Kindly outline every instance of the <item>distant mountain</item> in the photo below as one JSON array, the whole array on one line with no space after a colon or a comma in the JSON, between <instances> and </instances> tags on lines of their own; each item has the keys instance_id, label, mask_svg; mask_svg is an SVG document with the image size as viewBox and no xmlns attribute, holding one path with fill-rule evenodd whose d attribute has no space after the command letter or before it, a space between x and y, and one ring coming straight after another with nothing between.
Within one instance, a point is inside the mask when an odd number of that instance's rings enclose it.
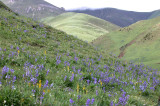
<instances>
[{"instance_id":1,"label":"distant mountain","mask_svg":"<svg viewBox=\"0 0 160 106\"><path fill-rule=\"evenodd\" d=\"M14 11L20 14L21 15L22 15L36 19L39 19L51 16L56 16L60 14L65 12L64 8L59 8L43 0L2 0L2 2L3 2L10 8Z\"/></svg>"},{"instance_id":2,"label":"distant mountain","mask_svg":"<svg viewBox=\"0 0 160 106\"><path fill-rule=\"evenodd\" d=\"M140 20L145 20L149 18L153 13L154 12L139 12L129 11L121 10L113 8L104 8L102 9L98 9L92 10L94 9L90 10L92 9L80 10L74 10L71 12L83 13L91 15L105 20L117 25L121 27L125 27L130 25Z\"/></svg>"},{"instance_id":3,"label":"distant mountain","mask_svg":"<svg viewBox=\"0 0 160 106\"><path fill-rule=\"evenodd\" d=\"M160 60L160 54L159 56L160 50L160 17L157 17L157 18L146 20L140 21L127 27L121 28L120 30L116 31L110 33L105 35L98 38L93 42L92 43L97 46L107 50L108 52L112 52L114 53L121 58L128 61L132 61L131 60L137 63L143 62L145 64L151 66L155 66L153 67L159 68Z\"/></svg>"},{"instance_id":4,"label":"distant mountain","mask_svg":"<svg viewBox=\"0 0 160 106\"><path fill-rule=\"evenodd\" d=\"M51 25L51 26L66 32L69 34L76 36L81 39L85 41L89 41L89 42L95 39L100 36L115 30L119 29L120 27L111 23L96 17L89 15L80 13L76 13L70 12L68 13L64 13L58 16L54 17L49 17L42 20L42 22L47 23L45 24Z\"/></svg>"}]
</instances>

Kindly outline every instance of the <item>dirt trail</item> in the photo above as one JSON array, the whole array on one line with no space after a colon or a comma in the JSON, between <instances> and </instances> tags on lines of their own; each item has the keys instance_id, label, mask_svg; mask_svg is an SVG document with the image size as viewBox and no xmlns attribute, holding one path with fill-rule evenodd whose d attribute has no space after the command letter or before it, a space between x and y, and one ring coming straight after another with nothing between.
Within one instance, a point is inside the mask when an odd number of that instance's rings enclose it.
<instances>
[{"instance_id":1,"label":"dirt trail","mask_svg":"<svg viewBox=\"0 0 160 106\"><path fill-rule=\"evenodd\" d=\"M134 43L136 42L136 40L132 40L132 41L128 43L124 46L120 48L121 51L118 57L118 58L122 58L125 54L125 52L126 48L130 46ZM122 50L122 48L123 48L123 49Z\"/></svg>"}]
</instances>

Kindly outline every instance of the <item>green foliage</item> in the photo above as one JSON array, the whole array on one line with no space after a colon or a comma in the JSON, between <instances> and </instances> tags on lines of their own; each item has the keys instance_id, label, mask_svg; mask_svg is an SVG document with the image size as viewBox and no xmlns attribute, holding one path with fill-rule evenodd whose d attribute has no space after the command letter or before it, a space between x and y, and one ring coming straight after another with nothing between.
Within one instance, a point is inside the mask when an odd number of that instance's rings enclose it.
<instances>
[{"instance_id":1,"label":"green foliage","mask_svg":"<svg viewBox=\"0 0 160 106\"><path fill-rule=\"evenodd\" d=\"M31 103L33 103L31 99L28 94L27 94L23 92L24 93L20 92L20 90L19 89L15 89L15 90L8 87L5 87L5 89L1 89L0 92L1 96L0 94L0 104L1 106L10 105L8 106L15 105L32 105L30 104L34 105Z\"/></svg>"}]
</instances>

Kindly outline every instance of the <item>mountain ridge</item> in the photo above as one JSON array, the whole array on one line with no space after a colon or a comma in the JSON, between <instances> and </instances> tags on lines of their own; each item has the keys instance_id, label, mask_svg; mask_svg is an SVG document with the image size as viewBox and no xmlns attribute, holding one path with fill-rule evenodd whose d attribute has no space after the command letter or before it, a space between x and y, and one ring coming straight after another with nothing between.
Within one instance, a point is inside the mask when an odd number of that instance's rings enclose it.
<instances>
[{"instance_id":1,"label":"mountain ridge","mask_svg":"<svg viewBox=\"0 0 160 106\"><path fill-rule=\"evenodd\" d=\"M49 3L43 0L2 0L2 2L3 2L14 11L20 14L21 15L22 15L36 19L39 19L37 20L47 17L52 16L56 16L60 14L65 12L64 8L60 8Z\"/></svg>"},{"instance_id":2,"label":"mountain ridge","mask_svg":"<svg viewBox=\"0 0 160 106\"><path fill-rule=\"evenodd\" d=\"M145 20L150 18L152 15L152 19L153 18L157 16L160 15L160 13L157 13L158 14L153 16L153 14L157 14L155 13L157 11L149 12L140 12L130 11L124 10L113 8L102 8L100 9L94 9L78 10L71 10L69 11L80 13L84 13L100 18L115 24L121 27L125 27L130 25L136 22L141 20Z\"/></svg>"}]
</instances>

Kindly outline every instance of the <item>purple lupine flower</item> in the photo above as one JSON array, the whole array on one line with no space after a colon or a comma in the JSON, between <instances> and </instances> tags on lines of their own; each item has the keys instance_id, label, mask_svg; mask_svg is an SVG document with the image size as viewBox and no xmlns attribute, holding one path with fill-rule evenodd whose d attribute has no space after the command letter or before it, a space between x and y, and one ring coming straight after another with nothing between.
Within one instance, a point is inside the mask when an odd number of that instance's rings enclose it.
<instances>
[{"instance_id":1,"label":"purple lupine flower","mask_svg":"<svg viewBox=\"0 0 160 106\"><path fill-rule=\"evenodd\" d=\"M10 48L13 49L13 45L11 45Z\"/></svg>"},{"instance_id":2,"label":"purple lupine flower","mask_svg":"<svg viewBox=\"0 0 160 106\"><path fill-rule=\"evenodd\" d=\"M51 89L53 86L53 82L50 86Z\"/></svg>"},{"instance_id":3,"label":"purple lupine flower","mask_svg":"<svg viewBox=\"0 0 160 106\"><path fill-rule=\"evenodd\" d=\"M23 53L24 51L24 49L26 48L22 48Z\"/></svg>"},{"instance_id":4,"label":"purple lupine flower","mask_svg":"<svg viewBox=\"0 0 160 106\"><path fill-rule=\"evenodd\" d=\"M78 71L78 75L80 73L81 69L76 70Z\"/></svg>"},{"instance_id":5,"label":"purple lupine flower","mask_svg":"<svg viewBox=\"0 0 160 106\"><path fill-rule=\"evenodd\" d=\"M133 86L134 91L135 90L135 86Z\"/></svg>"},{"instance_id":6,"label":"purple lupine flower","mask_svg":"<svg viewBox=\"0 0 160 106\"><path fill-rule=\"evenodd\" d=\"M154 91L155 89L155 87L150 87L150 89Z\"/></svg>"},{"instance_id":7,"label":"purple lupine flower","mask_svg":"<svg viewBox=\"0 0 160 106\"><path fill-rule=\"evenodd\" d=\"M107 95L110 97L113 95L109 94Z\"/></svg>"},{"instance_id":8,"label":"purple lupine flower","mask_svg":"<svg viewBox=\"0 0 160 106\"><path fill-rule=\"evenodd\" d=\"M74 59L77 63L78 60L78 57L75 56Z\"/></svg>"},{"instance_id":9,"label":"purple lupine flower","mask_svg":"<svg viewBox=\"0 0 160 106\"><path fill-rule=\"evenodd\" d=\"M96 94L98 97L98 90L96 90Z\"/></svg>"},{"instance_id":10,"label":"purple lupine flower","mask_svg":"<svg viewBox=\"0 0 160 106\"><path fill-rule=\"evenodd\" d=\"M60 61L61 55L59 57L57 53L56 61L57 59L56 63L57 65L61 63L61 59Z\"/></svg>"},{"instance_id":11,"label":"purple lupine flower","mask_svg":"<svg viewBox=\"0 0 160 106\"><path fill-rule=\"evenodd\" d=\"M95 100L94 97L93 99L92 97L91 104L93 104Z\"/></svg>"},{"instance_id":12,"label":"purple lupine flower","mask_svg":"<svg viewBox=\"0 0 160 106\"><path fill-rule=\"evenodd\" d=\"M35 62L37 62L37 58L35 58Z\"/></svg>"},{"instance_id":13,"label":"purple lupine flower","mask_svg":"<svg viewBox=\"0 0 160 106\"><path fill-rule=\"evenodd\" d=\"M24 30L25 34L27 31L28 30Z\"/></svg>"},{"instance_id":14,"label":"purple lupine flower","mask_svg":"<svg viewBox=\"0 0 160 106\"><path fill-rule=\"evenodd\" d=\"M124 105L125 106L129 98L129 95L126 96L126 92L123 92L122 97L120 97L117 105Z\"/></svg>"},{"instance_id":15,"label":"purple lupine flower","mask_svg":"<svg viewBox=\"0 0 160 106\"><path fill-rule=\"evenodd\" d=\"M90 81L88 78L87 83L89 86Z\"/></svg>"},{"instance_id":16,"label":"purple lupine flower","mask_svg":"<svg viewBox=\"0 0 160 106\"><path fill-rule=\"evenodd\" d=\"M144 92L145 91L145 87L142 85L139 86L140 90L142 90Z\"/></svg>"},{"instance_id":17,"label":"purple lupine flower","mask_svg":"<svg viewBox=\"0 0 160 106\"><path fill-rule=\"evenodd\" d=\"M43 89L44 88L48 87L48 82L49 84L48 80L46 80L46 84L45 82Z\"/></svg>"},{"instance_id":18,"label":"purple lupine flower","mask_svg":"<svg viewBox=\"0 0 160 106\"><path fill-rule=\"evenodd\" d=\"M89 106L90 104L90 99L87 99L86 104L86 106Z\"/></svg>"},{"instance_id":19,"label":"purple lupine flower","mask_svg":"<svg viewBox=\"0 0 160 106\"><path fill-rule=\"evenodd\" d=\"M32 88L32 92L35 93L37 91L33 89Z\"/></svg>"},{"instance_id":20,"label":"purple lupine flower","mask_svg":"<svg viewBox=\"0 0 160 106\"><path fill-rule=\"evenodd\" d=\"M17 45L17 50L19 50L19 47Z\"/></svg>"},{"instance_id":21,"label":"purple lupine flower","mask_svg":"<svg viewBox=\"0 0 160 106\"><path fill-rule=\"evenodd\" d=\"M16 80L16 76L13 77L13 82L17 81Z\"/></svg>"},{"instance_id":22,"label":"purple lupine flower","mask_svg":"<svg viewBox=\"0 0 160 106\"><path fill-rule=\"evenodd\" d=\"M78 100L81 98L81 95L79 95L77 96Z\"/></svg>"},{"instance_id":23,"label":"purple lupine flower","mask_svg":"<svg viewBox=\"0 0 160 106\"><path fill-rule=\"evenodd\" d=\"M12 86L12 89L15 90L16 89L15 86Z\"/></svg>"},{"instance_id":24,"label":"purple lupine flower","mask_svg":"<svg viewBox=\"0 0 160 106\"><path fill-rule=\"evenodd\" d=\"M12 69L10 69L11 73L14 73L14 70Z\"/></svg>"},{"instance_id":25,"label":"purple lupine flower","mask_svg":"<svg viewBox=\"0 0 160 106\"><path fill-rule=\"evenodd\" d=\"M7 72L8 74L9 68L5 66L4 66L2 70L2 75L6 74Z\"/></svg>"},{"instance_id":26,"label":"purple lupine flower","mask_svg":"<svg viewBox=\"0 0 160 106\"><path fill-rule=\"evenodd\" d=\"M73 73L70 79L71 83L74 79L74 73Z\"/></svg>"},{"instance_id":27,"label":"purple lupine flower","mask_svg":"<svg viewBox=\"0 0 160 106\"><path fill-rule=\"evenodd\" d=\"M57 60L56 62L56 66L57 65L61 63L61 60Z\"/></svg>"},{"instance_id":28,"label":"purple lupine flower","mask_svg":"<svg viewBox=\"0 0 160 106\"><path fill-rule=\"evenodd\" d=\"M44 95L41 95L40 100L40 104L42 104L42 101L44 97L42 96Z\"/></svg>"},{"instance_id":29,"label":"purple lupine flower","mask_svg":"<svg viewBox=\"0 0 160 106\"><path fill-rule=\"evenodd\" d=\"M113 100L112 102L111 100L110 106L114 106Z\"/></svg>"},{"instance_id":30,"label":"purple lupine flower","mask_svg":"<svg viewBox=\"0 0 160 106\"><path fill-rule=\"evenodd\" d=\"M74 103L74 102L71 98L69 101L71 105Z\"/></svg>"},{"instance_id":31,"label":"purple lupine flower","mask_svg":"<svg viewBox=\"0 0 160 106\"><path fill-rule=\"evenodd\" d=\"M50 70L48 68L46 75L47 76Z\"/></svg>"},{"instance_id":32,"label":"purple lupine flower","mask_svg":"<svg viewBox=\"0 0 160 106\"><path fill-rule=\"evenodd\" d=\"M94 78L94 84L98 83L97 82L97 78Z\"/></svg>"},{"instance_id":33,"label":"purple lupine flower","mask_svg":"<svg viewBox=\"0 0 160 106\"><path fill-rule=\"evenodd\" d=\"M66 81L67 77L66 75L64 78L64 81Z\"/></svg>"},{"instance_id":34,"label":"purple lupine flower","mask_svg":"<svg viewBox=\"0 0 160 106\"><path fill-rule=\"evenodd\" d=\"M34 85L35 84L37 83L37 79L33 77L32 79L31 77L31 83L32 81Z\"/></svg>"}]
</instances>

